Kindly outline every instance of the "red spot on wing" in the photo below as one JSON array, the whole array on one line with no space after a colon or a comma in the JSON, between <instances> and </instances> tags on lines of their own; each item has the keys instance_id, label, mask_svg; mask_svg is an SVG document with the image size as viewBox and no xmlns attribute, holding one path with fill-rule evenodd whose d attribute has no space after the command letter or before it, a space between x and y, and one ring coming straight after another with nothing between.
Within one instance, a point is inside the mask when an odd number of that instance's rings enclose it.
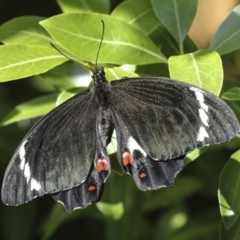
<instances>
[{"instance_id":1,"label":"red spot on wing","mask_svg":"<svg viewBox=\"0 0 240 240\"><path fill-rule=\"evenodd\" d=\"M96 168L98 173L100 173L102 171L107 171L109 170L109 166L107 160L104 158L99 158L96 163Z\"/></svg>"},{"instance_id":2,"label":"red spot on wing","mask_svg":"<svg viewBox=\"0 0 240 240\"><path fill-rule=\"evenodd\" d=\"M95 191L96 190L96 186L94 185L92 185L88 187L88 191Z\"/></svg>"},{"instance_id":3,"label":"red spot on wing","mask_svg":"<svg viewBox=\"0 0 240 240\"><path fill-rule=\"evenodd\" d=\"M125 151L124 153L123 151L122 158L122 164L124 167L129 164L132 165L133 164L133 160L132 156L129 152Z\"/></svg>"},{"instance_id":4,"label":"red spot on wing","mask_svg":"<svg viewBox=\"0 0 240 240\"><path fill-rule=\"evenodd\" d=\"M146 177L148 175L144 172L140 174L140 177L141 179Z\"/></svg>"}]
</instances>

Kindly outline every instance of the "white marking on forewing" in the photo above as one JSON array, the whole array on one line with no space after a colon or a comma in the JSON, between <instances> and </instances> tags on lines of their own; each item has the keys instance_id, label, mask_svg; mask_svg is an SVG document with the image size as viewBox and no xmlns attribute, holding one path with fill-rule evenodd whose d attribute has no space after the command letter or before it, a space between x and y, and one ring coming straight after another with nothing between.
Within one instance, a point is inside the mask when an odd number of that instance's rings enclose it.
<instances>
[{"instance_id":1,"label":"white marking on forewing","mask_svg":"<svg viewBox=\"0 0 240 240\"><path fill-rule=\"evenodd\" d=\"M30 168L28 163L26 163L24 169L24 176L26 177L27 181L28 184L30 177Z\"/></svg>"},{"instance_id":2,"label":"white marking on forewing","mask_svg":"<svg viewBox=\"0 0 240 240\"><path fill-rule=\"evenodd\" d=\"M20 165L20 169L23 170L25 163L25 155L26 153L25 148L25 144L26 144L28 140L26 139L22 144L19 150L19 157L21 161Z\"/></svg>"},{"instance_id":3,"label":"white marking on forewing","mask_svg":"<svg viewBox=\"0 0 240 240\"><path fill-rule=\"evenodd\" d=\"M127 142L127 146L132 154L133 154L133 151L136 150L140 151L144 156L145 158L147 155L147 154L136 141L132 136L130 136Z\"/></svg>"},{"instance_id":4,"label":"white marking on forewing","mask_svg":"<svg viewBox=\"0 0 240 240\"><path fill-rule=\"evenodd\" d=\"M41 189L41 185L36 179L32 178L31 181L31 191L35 189L36 191L37 189L37 191Z\"/></svg>"},{"instance_id":5,"label":"white marking on forewing","mask_svg":"<svg viewBox=\"0 0 240 240\"><path fill-rule=\"evenodd\" d=\"M202 122L205 126L209 127L208 120L209 120L208 116L205 111L201 108L199 110L199 115Z\"/></svg>"},{"instance_id":6,"label":"white marking on forewing","mask_svg":"<svg viewBox=\"0 0 240 240\"><path fill-rule=\"evenodd\" d=\"M205 110L207 113L208 111L208 106L203 102L201 102L199 101L201 108Z\"/></svg>"},{"instance_id":7,"label":"white marking on forewing","mask_svg":"<svg viewBox=\"0 0 240 240\"><path fill-rule=\"evenodd\" d=\"M195 92L195 95L197 99L198 100L201 107L202 108L207 112L208 112L208 107L205 103L205 101L203 91L194 87L190 87L190 91L191 90Z\"/></svg>"},{"instance_id":8,"label":"white marking on forewing","mask_svg":"<svg viewBox=\"0 0 240 240\"><path fill-rule=\"evenodd\" d=\"M203 141L204 139L209 137L208 132L207 134L206 130L202 125L199 129L197 137L198 142L199 141Z\"/></svg>"},{"instance_id":9,"label":"white marking on forewing","mask_svg":"<svg viewBox=\"0 0 240 240\"><path fill-rule=\"evenodd\" d=\"M199 116L201 121L205 126L209 127L209 122L208 124L209 118L207 114L208 110L208 106L205 103L205 101L203 91L194 87L190 87L190 90L194 91L197 100L198 100L200 107L198 111L199 112ZM200 127L198 135L198 140L199 138L204 140L205 137L209 137L204 127Z\"/></svg>"},{"instance_id":10,"label":"white marking on forewing","mask_svg":"<svg viewBox=\"0 0 240 240\"><path fill-rule=\"evenodd\" d=\"M189 88L189 89L195 92L199 92L203 93L203 90L200 89L196 87L192 86Z\"/></svg>"},{"instance_id":11,"label":"white marking on forewing","mask_svg":"<svg viewBox=\"0 0 240 240\"><path fill-rule=\"evenodd\" d=\"M21 158L20 169L23 170L25 162L25 156L22 160Z\"/></svg>"}]
</instances>

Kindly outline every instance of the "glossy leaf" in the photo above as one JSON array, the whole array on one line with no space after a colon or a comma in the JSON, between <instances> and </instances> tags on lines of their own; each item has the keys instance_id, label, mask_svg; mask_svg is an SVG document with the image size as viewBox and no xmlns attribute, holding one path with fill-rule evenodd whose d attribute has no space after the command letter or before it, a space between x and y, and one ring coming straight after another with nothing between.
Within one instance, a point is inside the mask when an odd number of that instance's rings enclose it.
<instances>
[{"instance_id":1,"label":"glossy leaf","mask_svg":"<svg viewBox=\"0 0 240 240\"><path fill-rule=\"evenodd\" d=\"M160 62L166 62L165 58L160 51L146 35L141 31L123 21L110 16L101 14L77 13L70 13L56 16L43 21L39 24L43 25L53 38L63 47L69 52L80 59L94 63L95 62L101 39L103 28L101 20L103 20L105 25L104 36L98 61L98 63L127 64L146 64Z\"/></svg>"},{"instance_id":2,"label":"glossy leaf","mask_svg":"<svg viewBox=\"0 0 240 240\"><path fill-rule=\"evenodd\" d=\"M240 187L240 150L239 150L232 155L229 160L226 164L220 176L218 195L219 197L220 210L223 220L226 229L229 229L236 221L239 217L240 213L240 203L239 199Z\"/></svg>"},{"instance_id":3,"label":"glossy leaf","mask_svg":"<svg viewBox=\"0 0 240 240\"><path fill-rule=\"evenodd\" d=\"M43 17L33 16L25 16L21 17L18 17L11 20L7 22L0 26L0 41L6 44L17 44L38 45L46 45L50 47L51 38L44 28L38 24L38 23L44 19Z\"/></svg>"},{"instance_id":4,"label":"glossy leaf","mask_svg":"<svg viewBox=\"0 0 240 240\"><path fill-rule=\"evenodd\" d=\"M19 17L12 19L9 21L5 23L0 26L0 41L6 44L18 44L39 45L45 45L50 46L51 38L45 29L37 23L45 19L43 17L31 16L22 16L24 17Z\"/></svg>"},{"instance_id":5,"label":"glossy leaf","mask_svg":"<svg viewBox=\"0 0 240 240\"><path fill-rule=\"evenodd\" d=\"M240 89L239 87L235 87L233 88L232 88L228 90L221 95L222 98L228 100L240 100Z\"/></svg>"},{"instance_id":6,"label":"glossy leaf","mask_svg":"<svg viewBox=\"0 0 240 240\"><path fill-rule=\"evenodd\" d=\"M141 0L141 4L139 4L139 0L133 0L129 1L125 1L118 5L114 10L111 15L116 18L120 19L132 25L141 30L146 34L148 35L161 25L153 10L150 0Z\"/></svg>"},{"instance_id":7,"label":"glossy leaf","mask_svg":"<svg viewBox=\"0 0 240 240\"><path fill-rule=\"evenodd\" d=\"M39 97L29 101L21 104L17 106L8 114L1 120L0 125L0 126L4 126L9 124L23 120L34 118L42 116L46 114L53 109L56 105L56 101L58 94L50 94L50 95Z\"/></svg>"},{"instance_id":8,"label":"glossy leaf","mask_svg":"<svg viewBox=\"0 0 240 240\"><path fill-rule=\"evenodd\" d=\"M72 12L92 12L105 13L109 13L110 7L110 1L108 0L100 0L102 1L96 0L57 0L57 2L63 12L67 13Z\"/></svg>"},{"instance_id":9,"label":"glossy leaf","mask_svg":"<svg viewBox=\"0 0 240 240\"><path fill-rule=\"evenodd\" d=\"M185 166L191 162L195 160L203 153L207 150L207 148L204 148L200 149L196 149L190 153L185 156L184 161L184 166Z\"/></svg>"},{"instance_id":10,"label":"glossy leaf","mask_svg":"<svg viewBox=\"0 0 240 240\"><path fill-rule=\"evenodd\" d=\"M176 79L195 85L208 91L218 96L221 90L223 82L223 72L221 59L217 52L206 50L201 50L196 52L179 56L174 56L169 58L169 65L170 75L172 79Z\"/></svg>"},{"instance_id":11,"label":"glossy leaf","mask_svg":"<svg viewBox=\"0 0 240 240\"><path fill-rule=\"evenodd\" d=\"M176 40L178 44L182 46L183 41L187 34L189 30L196 13L198 2L197 0L151 0L154 11L156 15L161 22L163 24ZM181 50L179 51L183 53L183 49L179 49Z\"/></svg>"},{"instance_id":12,"label":"glossy leaf","mask_svg":"<svg viewBox=\"0 0 240 240\"><path fill-rule=\"evenodd\" d=\"M236 6L231 13L225 20L218 29L213 38L210 44L209 49L217 51L220 55L225 54L233 51L240 48L240 27L239 29L240 23L240 5Z\"/></svg>"},{"instance_id":13,"label":"glossy leaf","mask_svg":"<svg viewBox=\"0 0 240 240\"><path fill-rule=\"evenodd\" d=\"M169 72L168 65L164 64L151 64L147 65L137 66L136 72L140 75L143 76L161 77L165 77L169 78Z\"/></svg>"},{"instance_id":14,"label":"glossy leaf","mask_svg":"<svg viewBox=\"0 0 240 240\"><path fill-rule=\"evenodd\" d=\"M50 47L31 45L2 45L0 48L0 82L14 80L34 75L38 74L43 73L64 62L68 60L63 56L59 54L56 50Z\"/></svg>"},{"instance_id":15,"label":"glossy leaf","mask_svg":"<svg viewBox=\"0 0 240 240\"><path fill-rule=\"evenodd\" d=\"M105 68L106 78L108 81L119 80L123 78L129 78L138 77L138 75L136 73L124 70L123 67L118 67L120 68L114 67L116 68Z\"/></svg>"}]
</instances>

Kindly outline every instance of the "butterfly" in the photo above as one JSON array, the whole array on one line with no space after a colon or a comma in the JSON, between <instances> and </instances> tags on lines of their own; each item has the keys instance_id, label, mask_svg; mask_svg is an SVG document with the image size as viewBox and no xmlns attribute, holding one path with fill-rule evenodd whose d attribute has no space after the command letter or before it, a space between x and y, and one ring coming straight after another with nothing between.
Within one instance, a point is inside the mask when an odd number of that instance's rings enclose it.
<instances>
[{"instance_id":1,"label":"butterfly","mask_svg":"<svg viewBox=\"0 0 240 240\"><path fill-rule=\"evenodd\" d=\"M20 205L45 194L51 194L53 199L63 204L68 212L85 207L92 203L100 200L106 180L110 173L111 168L106 148L110 142L113 131L116 130L117 142L117 154L118 160L124 171L132 176L138 188L143 191L173 186L175 177L183 167L185 155L195 149L228 141L234 137L240 130L239 123L233 112L224 101L208 92L189 84L165 78L129 78L111 82L106 81L104 70L96 69L93 73L94 87L75 96L60 105L38 121L21 142L10 162L4 176L1 195L3 203L13 206Z\"/></svg>"}]
</instances>

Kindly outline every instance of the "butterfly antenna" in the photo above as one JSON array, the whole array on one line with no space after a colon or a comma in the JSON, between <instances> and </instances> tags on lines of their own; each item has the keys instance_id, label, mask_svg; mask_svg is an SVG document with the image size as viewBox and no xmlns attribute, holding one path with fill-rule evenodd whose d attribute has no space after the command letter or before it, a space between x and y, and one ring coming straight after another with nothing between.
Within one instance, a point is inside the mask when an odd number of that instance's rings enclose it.
<instances>
[{"instance_id":1,"label":"butterfly antenna","mask_svg":"<svg viewBox=\"0 0 240 240\"><path fill-rule=\"evenodd\" d=\"M99 55L103 40L105 28L105 25L103 20L101 20L102 24L102 34L101 39L97 53L97 55L95 65L95 71L97 68L97 64Z\"/></svg>"},{"instance_id":2,"label":"butterfly antenna","mask_svg":"<svg viewBox=\"0 0 240 240\"><path fill-rule=\"evenodd\" d=\"M80 62L77 61L65 54L56 46L52 43L50 41L51 46L56 49L59 53L71 61L78 64L79 65L84 68L90 71L90 72L94 71L86 65L84 63Z\"/></svg>"},{"instance_id":3,"label":"butterfly antenna","mask_svg":"<svg viewBox=\"0 0 240 240\"><path fill-rule=\"evenodd\" d=\"M50 41L51 46L57 50L60 54L72 61L75 62L75 61L65 54L52 43Z\"/></svg>"}]
</instances>

